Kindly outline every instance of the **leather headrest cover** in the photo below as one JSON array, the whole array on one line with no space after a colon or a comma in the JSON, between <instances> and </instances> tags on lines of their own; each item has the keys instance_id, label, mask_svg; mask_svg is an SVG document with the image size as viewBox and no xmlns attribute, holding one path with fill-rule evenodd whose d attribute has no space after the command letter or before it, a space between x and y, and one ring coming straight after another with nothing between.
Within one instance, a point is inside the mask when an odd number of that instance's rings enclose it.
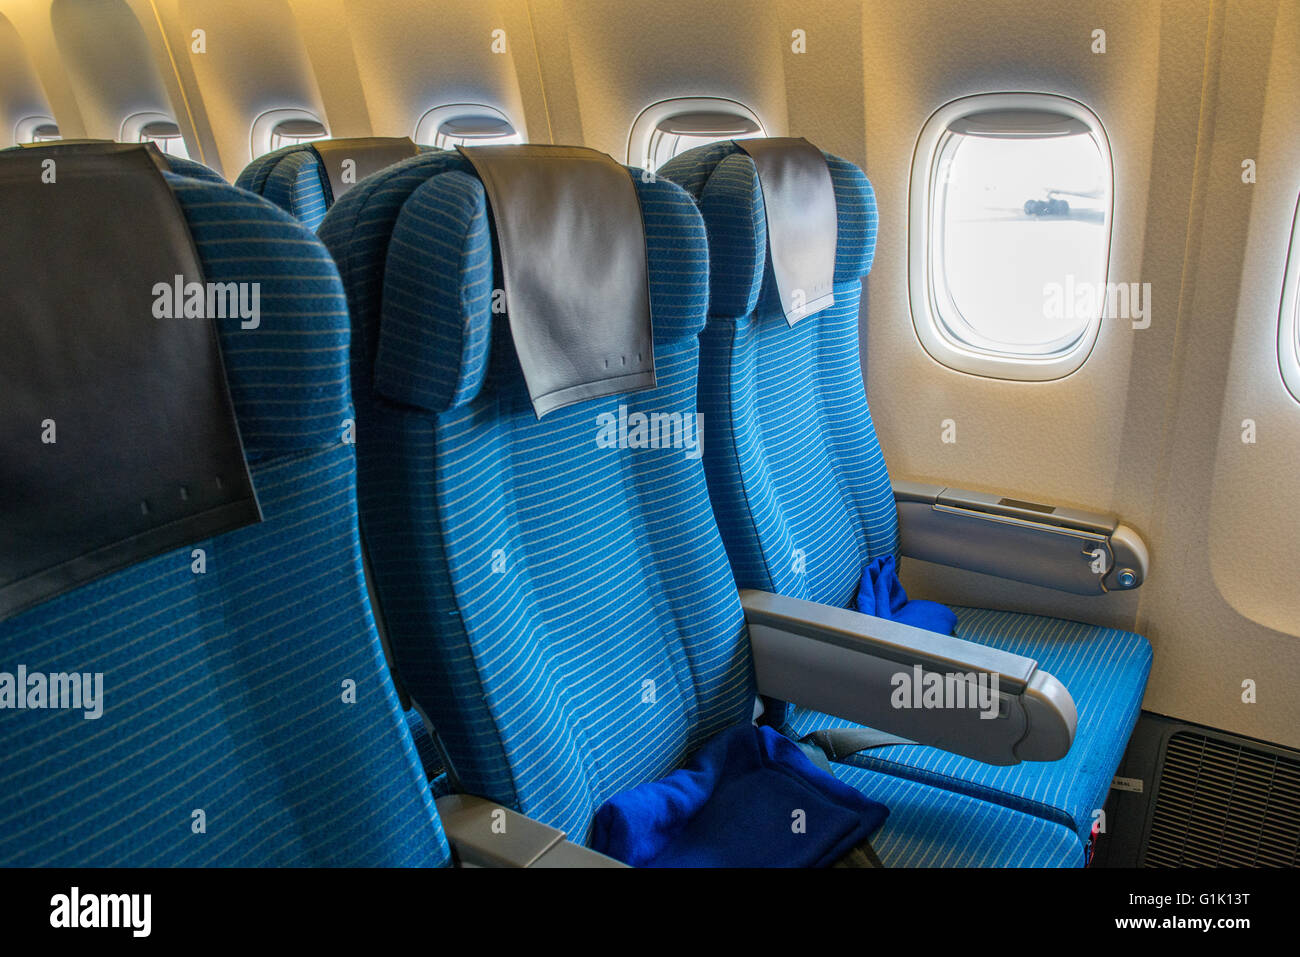
<instances>
[{"instance_id":1,"label":"leather headrest cover","mask_svg":"<svg viewBox=\"0 0 1300 957\"><path fill-rule=\"evenodd\" d=\"M756 168L766 214L768 249L782 309L789 325L832 305L838 225L834 187L825 156L815 147L803 138L764 138L735 141L735 145L751 157Z\"/></svg>"},{"instance_id":2,"label":"leather headrest cover","mask_svg":"<svg viewBox=\"0 0 1300 957\"><path fill-rule=\"evenodd\" d=\"M0 612L0 620L108 573L182 546L261 520L234 415L199 262L184 217L150 150L135 145L12 151L0 159L0 309L7 333L0 354ZM180 300L205 306L177 309ZM187 571L188 554L177 572Z\"/></svg>"},{"instance_id":3,"label":"leather headrest cover","mask_svg":"<svg viewBox=\"0 0 1300 957\"><path fill-rule=\"evenodd\" d=\"M21 144L22 149L48 153L56 149L61 156L64 150L75 150L77 154L85 156L94 153L105 153L119 156L125 151L146 152L159 170L170 171L170 167L165 156L155 143L127 144L105 139L88 139L67 139L26 144Z\"/></svg>"},{"instance_id":4,"label":"leather headrest cover","mask_svg":"<svg viewBox=\"0 0 1300 957\"><path fill-rule=\"evenodd\" d=\"M309 144L319 156L335 202L356 183L374 173L418 154L419 147L408 137L369 137L322 140Z\"/></svg>"},{"instance_id":5,"label":"leather headrest cover","mask_svg":"<svg viewBox=\"0 0 1300 957\"><path fill-rule=\"evenodd\" d=\"M43 148L67 146L83 146L93 144L106 144L125 145L117 144L115 140L96 138L65 138L61 139L18 144L20 148Z\"/></svg>"},{"instance_id":6,"label":"leather headrest cover","mask_svg":"<svg viewBox=\"0 0 1300 957\"><path fill-rule=\"evenodd\" d=\"M499 250L510 331L536 416L589 399L651 388L655 385L653 341L644 223L636 189L628 171L603 153L585 148L550 146L495 146L459 148L479 175L487 195Z\"/></svg>"}]
</instances>

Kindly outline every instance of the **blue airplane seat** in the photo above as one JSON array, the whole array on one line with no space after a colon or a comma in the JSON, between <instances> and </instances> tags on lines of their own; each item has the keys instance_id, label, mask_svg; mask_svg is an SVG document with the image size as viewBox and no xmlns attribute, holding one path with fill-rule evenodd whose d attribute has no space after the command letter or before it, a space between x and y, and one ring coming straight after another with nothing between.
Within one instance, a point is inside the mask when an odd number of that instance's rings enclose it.
<instances>
[{"instance_id":1,"label":"blue airplane seat","mask_svg":"<svg viewBox=\"0 0 1300 957\"><path fill-rule=\"evenodd\" d=\"M692 149L662 166L659 175L681 185L701 209L708 232L712 282L709 320L701 338L700 407L710 428L703 458L714 510L738 585L846 608L852 606L864 567L879 556L898 555L898 522L891 485L867 403L859 358L859 309L863 279L873 263L878 221L874 191L862 171L843 159L823 153L830 171L838 230L834 252L833 305L788 324L770 253L764 196L755 162L737 143L725 142ZM1078 727L1072 747L1063 759L996 767L930 747L896 743L864 750L846 759L850 764L954 790L1069 826L1087 844L1138 715L1153 655L1145 637L1120 630L1030 615L957 607L956 636L1034 659L1067 687L1078 708ZM808 709L788 708L786 732L797 737L846 723ZM878 402L907 400L884 395Z\"/></svg>"},{"instance_id":2,"label":"blue airplane seat","mask_svg":"<svg viewBox=\"0 0 1300 957\"><path fill-rule=\"evenodd\" d=\"M349 327L344 294L332 259L310 231L271 204L232 187L159 171L141 148L123 147L112 155L60 156L58 182L32 196L34 156L0 155L0 209L7 221L37 209L53 239L39 255L62 255L92 293L62 281L61 263L47 264L48 281L9 275L0 297L25 365L47 371L38 377L5 367L7 405L17 422L0 430L0 483L8 510L0 536L0 670L0 703L0 830L0 866L436 866L450 863L448 846L384 659L364 585L355 504L353 447L345 438L352 411L347 374ZM168 288L183 265L187 280L242 285L249 307L211 320L186 316ZM228 471L200 472L179 488L156 478L177 442L193 442L192 452L228 448ZM101 675L97 714L51 706L55 675ZM28 411L60 404L49 446L33 443ZM193 396L224 410L230 422L191 421ZM28 710L14 710L19 665L26 676ZM42 473L41 455L66 455L67 466ZM28 557L34 549L62 549L57 564ZM187 373L150 380L155 361ZM102 541L105 523L128 530L120 540ZM18 269L20 248L7 248L5 266ZM34 708L37 683L45 686L44 708ZM65 500L77 501L84 514L67 516ZM223 505L223 489L246 490ZM83 499L61 487L79 481ZM148 387L148 404L132 398Z\"/></svg>"},{"instance_id":3,"label":"blue airplane seat","mask_svg":"<svg viewBox=\"0 0 1300 957\"><path fill-rule=\"evenodd\" d=\"M538 414L500 300L501 282L484 182L461 153L444 151L391 167L352 189L327 215L318 232L340 266L353 323L353 392L356 403L361 519L391 645L404 686L429 717L450 764L438 786L489 798L584 840L597 810L611 796L674 771L716 733L752 719L755 687L745 619L713 516L700 461L685 447L634 448L600 430L639 413L681 418L695 412L698 342L708 303L708 255L703 221L682 189L632 172L642 212L653 330L655 387L645 391L611 392ZM859 768L847 768L843 775L891 808L874 841L885 865L1080 865L1084 855L1069 827L959 794Z\"/></svg>"},{"instance_id":4,"label":"blue airplane seat","mask_svg":"<svg viewBox=\"0 0 1300 957\"><path fill-rule=\"evenodd\" d=\"M415 144L408 138L369 137L326 140L290 145L255 158L237 177L234 185L260 195L286 211L312 229L317 229L329 208L354 184L377 170L434 149ZM351 161L353 167L344 174L344 161Z\"/></svg>"}]
</instances>

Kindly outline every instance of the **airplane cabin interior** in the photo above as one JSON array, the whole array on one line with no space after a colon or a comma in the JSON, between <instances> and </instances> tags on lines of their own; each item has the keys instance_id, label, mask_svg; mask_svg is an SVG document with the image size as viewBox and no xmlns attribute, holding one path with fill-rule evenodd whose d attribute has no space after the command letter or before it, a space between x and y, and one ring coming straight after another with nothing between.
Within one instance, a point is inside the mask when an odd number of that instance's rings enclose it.
<instances>
[{"instance_id":1,"label":"airplane cabin interior","mask_svg":"<svg viewBox=\"0 0 1300 957\"><path fill-rule=\"evenodd\" d=\"M895 869L901 882L836 873L810 888L920 911L1024 900L1046 925L1232 933L1284 900L1263 875L1300 866L1300 4L1269 0L0 0L0 849L6 926L135 938L189 934L177 887L212 895L419 893L458 908L476 869L627 869ZM590 894L638 893L612 875ZM411 867L438 873L429 886L395 874ZM1005 868L991 884L953 875Z\"/></svg>"}]
</instances>

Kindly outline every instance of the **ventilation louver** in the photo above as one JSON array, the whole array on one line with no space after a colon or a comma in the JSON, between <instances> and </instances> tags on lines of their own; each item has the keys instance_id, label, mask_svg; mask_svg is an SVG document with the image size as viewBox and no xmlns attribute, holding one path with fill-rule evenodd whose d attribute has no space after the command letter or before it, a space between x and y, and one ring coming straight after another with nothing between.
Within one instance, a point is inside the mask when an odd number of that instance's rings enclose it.
<instances>
[{"instance_id":1,"label":"ventilation louver","mask_svg":"<svg viewBox=\"0 0 1300 957\"><path fill-rule=\"evenodd\" d=\"M1169 738L1145 848L1144 865L1150 867L1242 866L1261 867L1300 867L1300 760L1257 745L1182 731Z\"/></svg>"}]
</instances>

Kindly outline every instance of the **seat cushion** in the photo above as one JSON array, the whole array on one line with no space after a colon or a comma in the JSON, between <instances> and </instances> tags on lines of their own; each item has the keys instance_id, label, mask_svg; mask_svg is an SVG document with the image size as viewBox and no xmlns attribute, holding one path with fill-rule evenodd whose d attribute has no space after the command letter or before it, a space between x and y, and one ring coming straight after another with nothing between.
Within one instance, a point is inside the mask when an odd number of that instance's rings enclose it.
<instances>
[{"instance_id":1,"label":"seat cushion","mask_svg":"<svg viewBox=\"0 0 1300 957\"><path fill-rule=\"evenodd\" d=\"M1070 827L961 794L864 768L841 764L832 766L837 777L890 808L889 816L870 840L884 867L1082 867L1085 862L1084 849Z\"/></svg>"},{"instance_id":2,"label":"seat cushion","mask_svg":"<svg viewBox=\"0 0 1300 957\"><path fill-rule=\"evenodd\" d=\"M1138 714L1152 658L1151 647L1142 636L1114 629L1032 615L958 607L957 637L1038 660L1040 666L1063 683L1075 701L1079 719L1073 744L1067 756L1055 762L1026 762L1010 767L992 766L931 747L916 745L891 745L862 752L847 760L853 765L897 775L978 797L1072 828L1085 843L1091 834L1094 810L1102 807ZM806 709L792 707L786 732L798 737L822 728L850 726L848 722Z\"/></svg>"}]
</instances>

